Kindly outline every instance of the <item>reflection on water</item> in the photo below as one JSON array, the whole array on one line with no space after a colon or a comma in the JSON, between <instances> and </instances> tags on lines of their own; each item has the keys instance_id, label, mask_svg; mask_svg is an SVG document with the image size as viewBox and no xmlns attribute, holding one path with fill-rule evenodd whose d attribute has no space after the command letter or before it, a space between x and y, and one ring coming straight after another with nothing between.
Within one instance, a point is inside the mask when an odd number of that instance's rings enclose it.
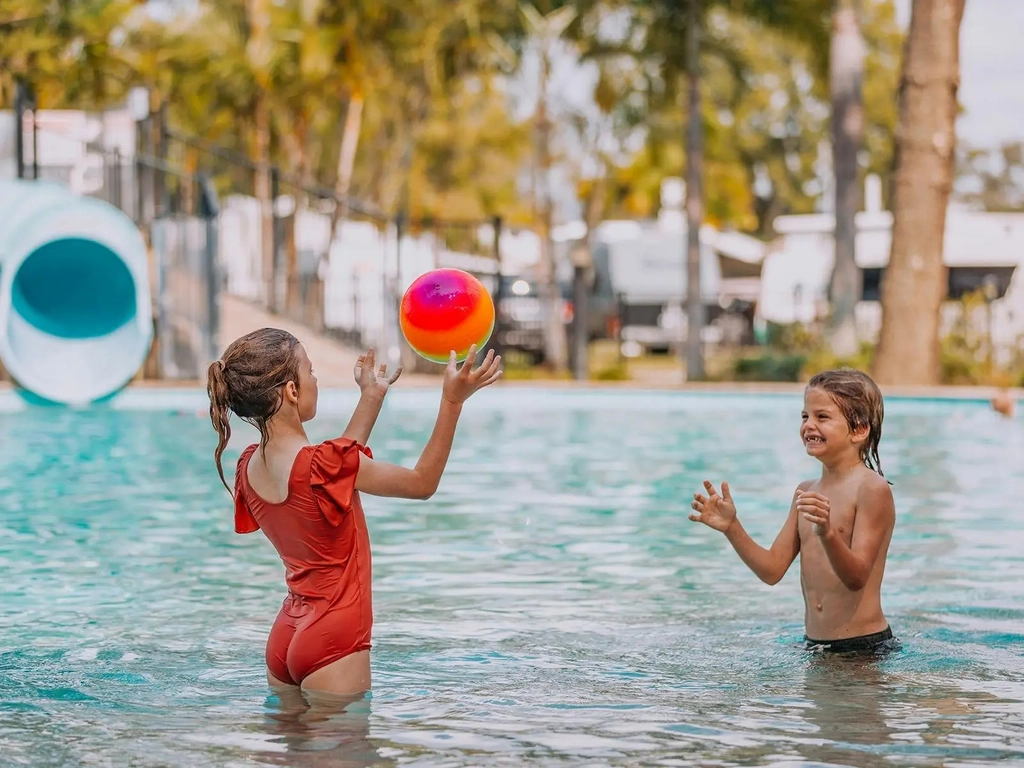
<instances>
[{"instance_id":1,"label":"reflection on water","mask_svg":"<svg viewBox=\"0 0 1024 768\"><path fill-rule=\"evenodd\" d=\"M797 568L773 589L758 583L720 537L686 520L686 501L703 478L729 479L748 530L766 543L781 525L795 483L817 471L798 446L798 398L487 391L466 412L443 486L430 502L366 500L375 555L374 695L354 701L314 700L268 691L262 649L282 595L281 565L265 540L231 534L229 501L211 465L214 437L205 418L146 412L36 410L2 416L0 437L0 764L16 766L160 766L577 765L981 766L1024 762L1024 564L1019 500L1023 492L1024 420L1003 420L982 404L888 402L881 457L896 494L898 518L886 574L884 605L903 650L876 659L838 658L804 651ZM392 461L413 462L436 413L436 394L394 392L371 442L377 455ZM311 437L337 435L348 418L328 400Z\"/></svg>"},{"instance_id":2,"label":"reflection on water","mask_svg":"<svg viewBox=\"0 0 1024 768\"><path fill-rule=\"evenodd\" d=\"M266 760L270 764L316 768L323 766L334 768L360 768L371 765L390 765L395 761L383 759L379 749L369 738L371 702L370 696L343 697L320 693L304 694L295 689L281 689L267 699L265 729L271 737L269 742L281 750L265 754Z\"/></svg>"},{"instance_id":3,"label":"reflection on water","mask_svg":"<svg viewBox=\"0 0 1024 768\"><path fill-rule=\"evenodd\" d=\"M980 719L984 704L1014 704L1019 712L1019 701L1001 701L994 694L964 691L952 682L886 671L878 659L818 657L807 665L801 695L808 706L805 711L807 722L815 728L816 743L807 743L800 751L807 760L834 765L850 765L866 768L899 764L943 764L952 753L965 762L959 764L983 764L1009 757L1007 751L995 742L988 748L982 739L969 737L970 724ZM973 742L975 747L950 750L946 745L958 742L965 746Z\"/></svg>"}]
</instances>

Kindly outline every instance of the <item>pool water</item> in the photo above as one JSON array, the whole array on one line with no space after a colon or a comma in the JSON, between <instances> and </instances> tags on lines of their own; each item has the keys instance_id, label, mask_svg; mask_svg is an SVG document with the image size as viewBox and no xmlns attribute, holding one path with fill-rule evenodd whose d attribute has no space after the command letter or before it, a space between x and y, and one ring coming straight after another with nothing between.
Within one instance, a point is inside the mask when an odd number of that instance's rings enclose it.
<instances>
[{"instance_id":1,"label":"pool water","mask_svg":"<svg viewBox=\"0 0 1024 768\"><path fill-rule=\"evenodd\" d=\"M178 395L180 411L140 393L94 410L14 409L0 415L0 760L3 766L362 766L368 765L973 766L1024 762L1024 420L1004 420L979 403L889 400L881 454L896 495L898 518L884 586L884 607L904 647L878 662L831 660L801 650L802 614L797 563L777 587L765 587L742 565L721 535L687 520L688 500L703 478L729 479L747 530L767 545L782 524L795 483L819 471L799 445L799 398L492 389L469 401L441 489L427 502L366 498L375 568L374 692L344 712L298 709L267 690L262 659L265 637L283 596L282 567L265 538L232 534L230 501L211 464L215 439L198 392ZM370 440L378 458L412 464L432 427L436 393L403 392L398 385ZM353 401L351 394L325 393L310 438L324 439L341 433ZM228 451L227 470L254 432L244 427Z\"/></svg>"}]
</instances>

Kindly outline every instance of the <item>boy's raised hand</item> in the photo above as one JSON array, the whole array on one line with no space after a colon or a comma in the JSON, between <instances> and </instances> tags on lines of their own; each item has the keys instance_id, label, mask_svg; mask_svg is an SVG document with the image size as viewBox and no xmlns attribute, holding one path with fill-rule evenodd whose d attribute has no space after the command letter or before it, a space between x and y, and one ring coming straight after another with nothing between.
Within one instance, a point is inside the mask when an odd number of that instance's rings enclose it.
<instances>
[{"instance_id":1,"label":"boy's raised hand","mask_svg":"<svg viewBox=\"0 0 1024 768\"><path fill-rule=\"evenodd\" d=\"M502 375L500 356L495 356L493 349L489 351L480 365L474 371L472 367L476 354L476 346L472 345L461 368L457 366L455 350L451 351L445 375L442 392L444 399L453 404L461 405L475 392L497 381Z\"/></svg>"},{"instance_id":2,"label":"boy's raised hand","mask_svg":"<svg viewBox=\"0 0 1024 768\"><path fill-rule=\"evenodd\" d=\"M828 498L816 492L808 491L798 491L796 503L796 509L802 515L804 519L812 523L814 533L822 538L828 536L831 530L830 525L830 503Z\"/></svg>"},{"instance_id":3,"label":"boy's raised hand","mask_svg":"<svg viewBox=\"0 0 1024 768\"><path fill-rule=\"evenodd\" d=\"M694 500L691 505L696 514L689 514L689 520L696 522L700 522L713 529L724 533L728 530L736 518L736 509L731 494L728 483L723 481L721 496L710 481L705 480L703 485L710 496L706 497L698 493L694 495Z\"/></svg>"}]
</instances>

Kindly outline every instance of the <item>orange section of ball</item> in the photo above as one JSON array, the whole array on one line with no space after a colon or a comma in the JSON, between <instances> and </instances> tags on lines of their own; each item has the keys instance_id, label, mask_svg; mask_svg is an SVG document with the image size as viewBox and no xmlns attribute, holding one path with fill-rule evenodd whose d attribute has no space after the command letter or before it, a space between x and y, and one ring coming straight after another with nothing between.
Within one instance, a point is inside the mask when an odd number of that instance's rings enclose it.
<instances>
[{"instance_id":1,"label":"orange section of ball","mask_svg":"<svg viewBox=\"0 0 1024 768\"><path fill-rule=\"evenodd\" d=\"M431 271L420 276L409 286L402 300L399 316L401 330L410 347L424 358L440 363L447 362L451 350L455 350L458 361L464 360L471 345L484 346L493 331L495 316L493 301L483 284L474 276L461 270L443 269Z\"/></svg>"},{"instance_id":2,"label":"orange section of ball","mask_svg":"<svg viewBox=\"0 0 1024 768\"><path fill-rule=\"evenodd\" d=\"M487 341L493 328L494 318L493 304L488 296L486 301L479 302L468 317L453 328L441 332L420 328L409 323L404 316L402 320L402 331L409 345L416 351L425 357L439 361L446 361L451 350L455 350L459 359L463 359L468 352L469 347L473 344L481 345Z\"/></svg>"}]
</instances>

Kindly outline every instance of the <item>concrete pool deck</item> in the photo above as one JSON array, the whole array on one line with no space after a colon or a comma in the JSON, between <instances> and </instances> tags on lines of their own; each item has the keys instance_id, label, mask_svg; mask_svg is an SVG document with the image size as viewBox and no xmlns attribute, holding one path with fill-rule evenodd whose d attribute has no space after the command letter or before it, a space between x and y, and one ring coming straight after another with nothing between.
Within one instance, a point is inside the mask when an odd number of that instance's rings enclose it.
<instances>
[{"instance_id":1,"label":"concrete pool deck","mask_svg":"<svg viewBox=\"0 0 1024 768\"><path fill-rule=\"evenodd\" d=\"M479 394L475 409L513 414L523 410L548 407L585 412L612 410L673 412L680 410L699 415L706 408L725 408L756 412L774 400L787 409L798 408L803 388L801 384L720 384L704 383L670 387L641 386L631 382L589 382L582 384L570 381L512 381L495 384ZM108 407L120 411L157 411L207 418L209 404L204 385L197 381L147 381L128 386L106 402L95 406L100 411ZM906 408L955 412L963 408L998 416L989 401L998 390L990 387L953 387L901 388L884 388L885 401L897 412ZM421 376L397 383L388 399L393 409L416 412L435 409L441 382L437 377ZM341 387L321 387L318 414L334 418L350 413L358 397L358 390L353 382ZM0 414L10 414L40 409L8 384L0 384ZM1024 414L1024 409L1015 408L1013 412L1001 412L1003 421L1011 425ZM1024 392L1017 390L1012 393L1017 403L1024 403ZM75 410L93 410L92 405Z\"/></svg>"},{"instance_id":2,"label":"concrete pool deck","mask_svg":"<svg viewBox=\"0 0 1024 768\"><path fill-rule=\"evenodd\" d=\"M647 381L580 381L536 378L527 380L510 379L499 382L495 387L523 390L547 390L570 391L677 392L681 394L714 394L729 395L752 394L796 395L802 393L805 385L801 383L757 382L691 382L680 385ZM930 386L926 387L880 386L885 398L933 399L987 401L999 392L1006 391L1020 402L1024 402L1024 388L1003 389L991 386ZM197 380L141 380L130 384L125 390L138 392L153 391L205 391L205 383ZM441 377L418 374L403 375L394 390L422 390L440 388ZM321 385L321 391L356 390L351 375L345 383ZM0 392L13 392L15 387L9 382L0 382Z\"/></svg>"}]
</instances>

